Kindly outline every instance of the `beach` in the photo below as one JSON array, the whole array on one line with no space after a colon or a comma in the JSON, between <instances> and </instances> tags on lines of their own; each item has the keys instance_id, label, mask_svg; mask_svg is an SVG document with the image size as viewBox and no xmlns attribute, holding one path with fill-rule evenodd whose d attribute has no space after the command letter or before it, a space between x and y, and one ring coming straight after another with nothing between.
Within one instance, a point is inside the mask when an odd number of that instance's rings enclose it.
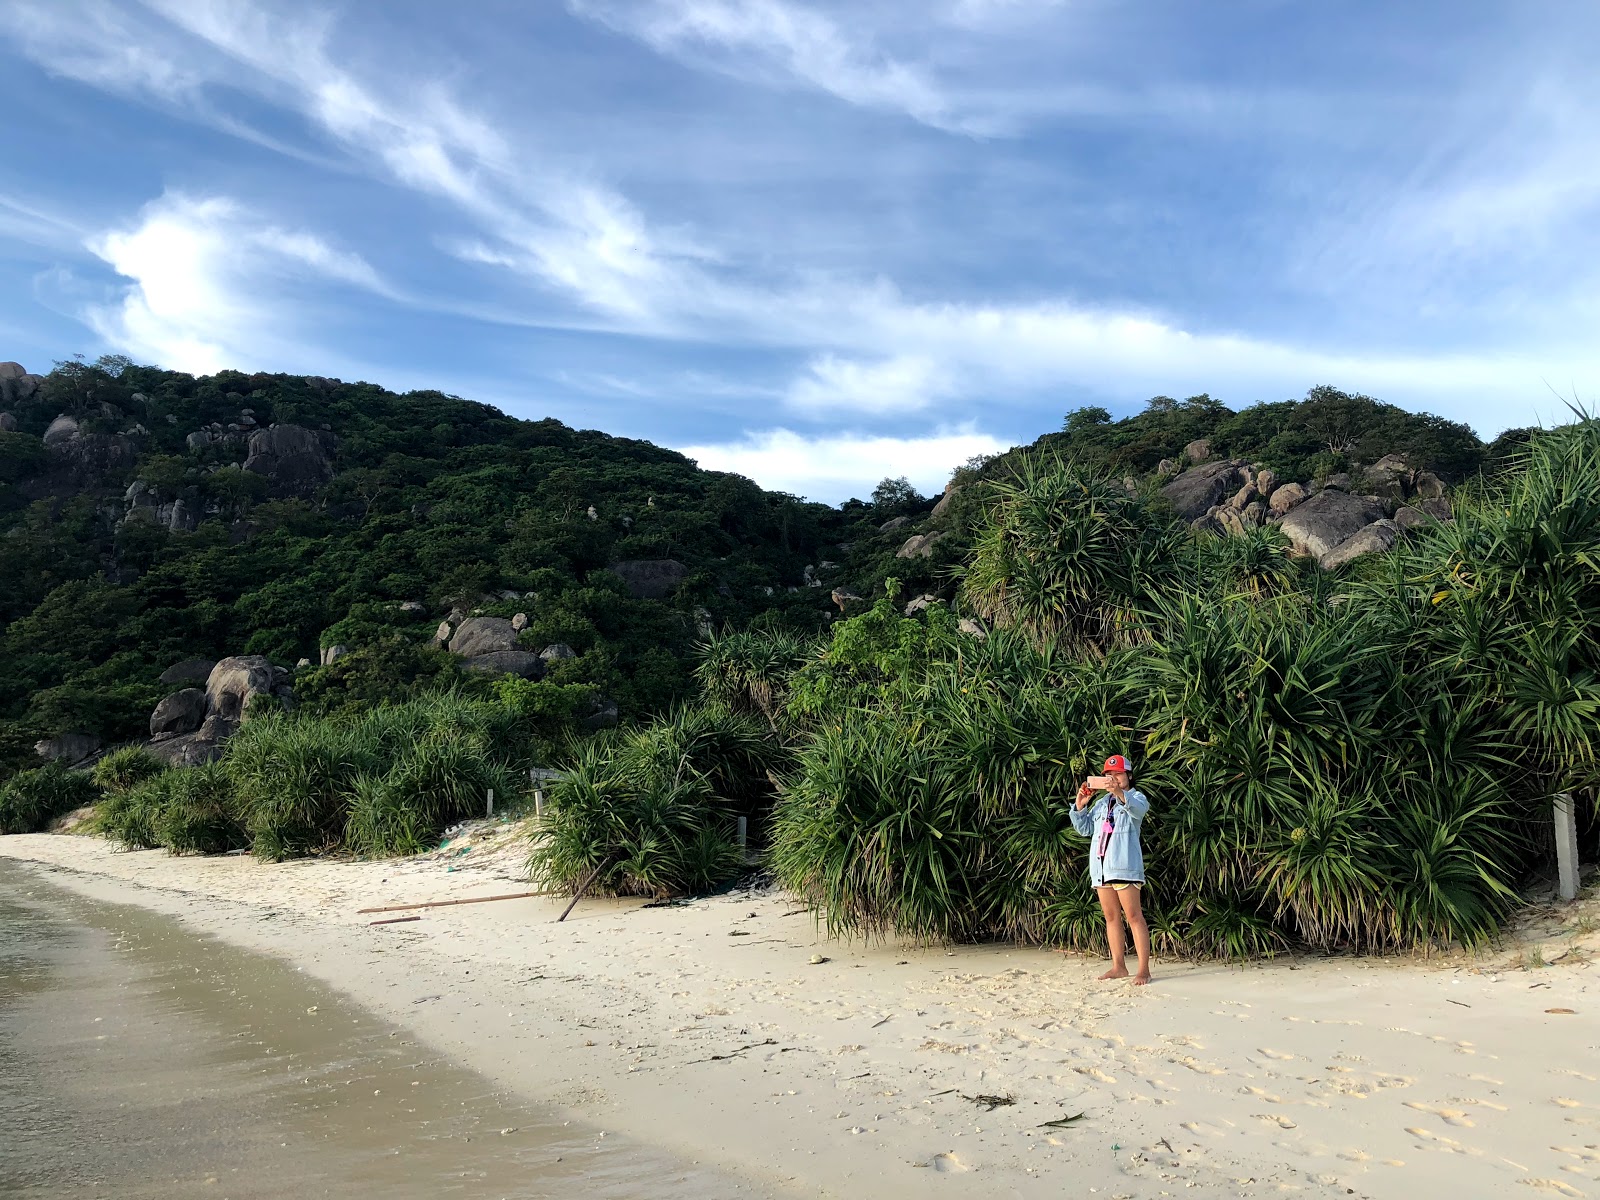
<instances>
[{"instance_id":1,"label":"beach","mask_svg":"<svg viewBox=\"0 0 1600 1200\"><path fill-rule=\"evenodd\" d=\"M1600 989L1590 956L1600 951L1595 899L1543 915L1498 949L1423 959L1289 956L1247 965L1158 962L1152 987L1097 981L1104 961L1005 945L928 947L829 940L791 895L766 887L655 907L638 900L585 899L560 923L567 896L370 913L358 909L527 891L524 829L515 823L482 823L428 856L391 861L309 860L280 864L117 850L98 838L53 834L0 837L0 857L27 865L27 875L98 902L166 914L195 935L276 959L458 1065L538 1110L718 1173L742 1194L782 1196L1344 1196L1424 1198L1527 1194L1600 1197Z\"/></svg>"}]
</instances>

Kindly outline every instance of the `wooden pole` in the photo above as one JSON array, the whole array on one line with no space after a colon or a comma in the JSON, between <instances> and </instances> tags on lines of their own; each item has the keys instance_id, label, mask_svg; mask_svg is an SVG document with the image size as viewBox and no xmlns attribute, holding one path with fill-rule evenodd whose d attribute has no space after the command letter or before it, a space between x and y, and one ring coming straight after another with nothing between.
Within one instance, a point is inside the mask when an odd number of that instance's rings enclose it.
<instances>
[{"instance_id":1,"label":"wooden pole","mask_svg":"<svg viewBox=\"0 0 1600 1200\"><path fill-rule=\"evenodd\" d=\"M529 891L520 893L498 895L483 897L467 898L363 908L356 910L361 914L419 909L480 903L522 898L541 897L558 894L550 891Z\"/></svg>"},{"instance_id":2,"label":"wooden pole","mask_svg":"<svg viewBox=\"0 0 1600 1200\"><path fill-rule=\"evenodd\" d=\"M564 921L588 889L609 864L609 859L600 863L583 882L574 894L570 903L558 918L558 923Z\"/></svg>"},{"instance_id":3,"label":"wooden pole","mask_svg":"<svg viewBox=\"0 0 1600 1200\"><path fill-rule=\"evenodd\" d=\"M494 793L493 789L488 789L487 796L487 801L486 818L492 818L494 813Z\"/></svg>"}]
</instances>

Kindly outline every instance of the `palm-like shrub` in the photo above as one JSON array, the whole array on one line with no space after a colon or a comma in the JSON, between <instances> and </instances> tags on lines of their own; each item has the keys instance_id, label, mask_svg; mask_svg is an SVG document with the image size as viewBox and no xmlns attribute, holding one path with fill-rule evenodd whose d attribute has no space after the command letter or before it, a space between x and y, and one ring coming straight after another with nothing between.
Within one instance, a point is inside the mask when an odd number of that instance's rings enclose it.
<instances>
[{"instance_id":1,"label":"palm-like shrub","mask_svg":"<svg viewBox=\"0 0 1600 1200\"><path fill-rule=\"evenodd\" d=\"M356 778L345 834L346 845L360 855L378 857L417 853L436 844L441 830L454 822L482 813L490 790L505 804L517 794L516 776L486 750L480 737L470 732L460 731L434 734L404 750L382 774L365 774Z\"/></svg>"},{"instance_id":2,"label":"palm-like shrub","mask_svg":"<svg viewBox=\"0 0 1600 1200\"><path fill-rule=\"evenodd\" d=\"M963 581L962 598L971 610L994 626L1017 629L1037 645L1053 642L1101 651L1124 641L1156 580L1170 566L1182 543L1183 533L1154 514L1107 473L1075 462L1032 456L1019 463L1014 476L988 484L986 518L977 535Z\"/></svg>"},{"instance_id":3,"label":"palm-like shrub","mask_svg":"<svg viewBox=\"0 0 1600 1200\"><path fill-rule=\"evenodd\" d=\"M139 784L160 774L168 769L168 765L141 746L126 746L109 753L95 763L89 775L95 784L108 794L126 791Z\"/></svg>"},{"instance_id":4,"label":"palm-like shrub","mask_svg":"<svg viewBox=\"0 0 1600 1200\"><path fill-rule=\"evenodd\" d=\"M759 806L770 792L766 774L779 761L780 751L764 722L712 705L678 711L652 726L592 741L579 751L566 774L551 788L545 823L535 831L529 868L536 879L556 887L574 888L593 877L590 890L603 894L665 897L709 892L733 880L743 861L735 837L737 815Z\"/></svg>"},{"instance_id":5,"label":"palm-like shrub","mask_svg":"<svg viewBox=\"0 0 1600 1200\"><path fill-rule=\"evenodd\" d=\"M790 678L810 655L811 647L804 639L789 633L756 630L715 635L701 646L696 679L706 699L731 709L759 714L776 728L788 694Z\"/></svg>"},{"instance_id":6,"label":"palm-like shrub","mask_svg":"<svg viewBox=\"0 0 1600 1200\"><path fill-rule=\"evenodd\" d=\"M55 818L99 799L101 793L86 773L69 770L57 761L37 768L17 772L0 789L0 834L27 833L42 830Z\"/></svg>"},{"instance_id":7,"label":"palm-like shrub","mask_svg":"<svg viewBox=\"0 0 1600 1200\"><path fill-rule=\"evenodd\" d=\"M240 814L230 775L221 764L213 763L199 766L169 770L134 790L148 789L153 793L149 802L155 807L154 830L156 838L174 854L215 854L250 846L250 838Z\"/></svg>"},{"instance_id":8,"label":"palm-like shrub","mask_svg":"<svg viewBox=\"0 0 1600 1200\"><path fill-rule=\"evenodd\" d=\"M343 836L356 778L376 771L382 762L383 740L332 723L273 715L245 723L229 743L225 761L256 856L273 861L332 849Z\"/></svg>"}]
</instances>

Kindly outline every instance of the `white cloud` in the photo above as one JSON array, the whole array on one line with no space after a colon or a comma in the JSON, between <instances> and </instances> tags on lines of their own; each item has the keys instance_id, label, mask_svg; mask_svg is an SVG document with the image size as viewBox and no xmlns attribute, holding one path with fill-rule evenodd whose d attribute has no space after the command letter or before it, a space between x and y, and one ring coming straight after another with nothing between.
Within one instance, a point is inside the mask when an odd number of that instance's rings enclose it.
<instances>
[{"instance_id":1,"label":"white cloud","mask_svg":"<svg viewBox=\"0 0 1600 1200\"><path fill-rule=\"evenodd\" d=\"M883 415L920 410L953 391L949 377L935 361L925 356L897 356L872 363L825 354L811 361L806 374L793 381L786 398L791 408L813 415L836 410Z\"/></svg>"},{"instance_id":2,"label":"white cloud","mask_svg":"<svg viewBox=\"0 0 1600 1200\"><path fill-rule=\"evenodd\" d=\"M834 504L852 496L865 497L882 478L906 477L920 490L928 494L942 487L952 470L974 456L1002 453L1008 445L967 425L922 436L890 437L846 433L809 437L784 428L749 433L737 442L679 447L706 469L739 473L767 488L796 494Z\"/></svg>"},{"instance_id":3,"label":"white cloud","mask_svg":"<svg viewBox=\"0 0 1600 1200\"><path fill-rule=\"evenodd\" d=\"M134 225L95 236L87 247L128 282L116 303L90 306L85 315L92 328L115 348L174 369L205 375L223 368L252 369L261 365L283 370L283 359L300 354L310 322L294 322L285 315L296 310L309 314L305 284L337 283L384 294L385 288L371 268L357 256L335 250L313 234L272 226L229 198L198 198L172 193L147 206ZM284 303L287 292L296 302Z\"/></svg>"},{"instance_id":4,"label":"white cloud","mask_svg":"<svg viewBox=\"0 0 1600 1200\"><path fill-rule=\"evenodd\" d=\"M570 9L645 42L660 53L706 65L742 78L813 88L860 107L902 113L932 127L969 131L974 126L953 111L951 102L924 69L900 61L878 50L859 28L847 30L825 13L792 0L580 0L569 0Z\"/></svg>"}]
</instances>

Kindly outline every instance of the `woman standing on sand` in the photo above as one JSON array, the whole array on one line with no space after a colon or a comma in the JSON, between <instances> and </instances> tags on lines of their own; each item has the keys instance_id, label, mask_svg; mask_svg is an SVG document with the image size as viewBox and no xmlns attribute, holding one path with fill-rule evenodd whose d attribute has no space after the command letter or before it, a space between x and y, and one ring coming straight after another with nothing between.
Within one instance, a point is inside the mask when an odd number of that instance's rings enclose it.
<instances>
[{"instance_id":1,"label":"woman standing on sand","mask_svg":"<svg viewBox=\"0 0 1600 1200\"><path fill-rule=\"evenodd\" d=\"M1139 830L1150 803L1143 793L1132 788L1128 762L1122 755L1113 755L1104 762L1105 775L1087 780L1080 787L1070 816L1076 831L1090 838L1090 878L1099 898L1105 919L1112 966L1100 979L1126 978L1124 922L1131 933L1139 960L1134 985L1150 983L1150 939L1140 900L1145 876ZM1096 789L1104 791L1102 797L1091 805Z\"/></svg>"}]
</instances>

